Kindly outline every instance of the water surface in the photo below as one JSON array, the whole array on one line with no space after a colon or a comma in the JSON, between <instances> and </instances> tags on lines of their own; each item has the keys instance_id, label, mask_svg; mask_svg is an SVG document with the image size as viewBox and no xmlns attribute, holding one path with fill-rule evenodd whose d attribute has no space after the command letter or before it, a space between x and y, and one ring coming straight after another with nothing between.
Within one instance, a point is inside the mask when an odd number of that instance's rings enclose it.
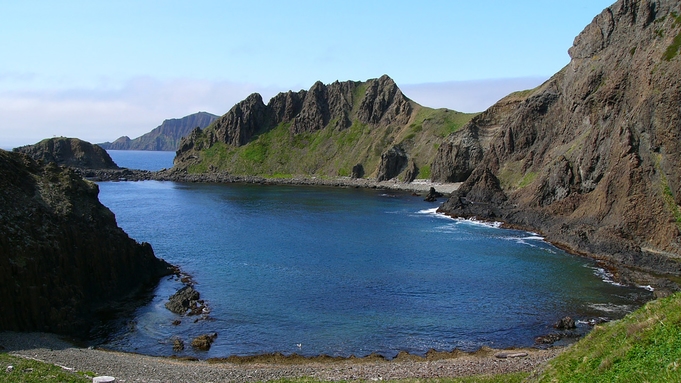
<instances>
[{"instance_id":1,"label":"water surface","mask_svg":"<svg viewBox=\"0 0 681 383\"><path fill-rule=\"evenodd\" d=\"M638 306L645 291L607 283L591 261L562 252L531 233L502 229L474 222L446 218L433 213L437 205L407 194L375 190L285 186L189 184L149 181L100 183L100 200L115 213L120 226L136 240L150 242L158 256L176 265L193 276L197 288L212 309L210 319L197 322L168 312L162 304L181 285L177 280L162 280L151 303L141 308L105 342L106 347L155 355L173 355L171 337L178 336L188 345L192 336L214 331L220 335L209 352L195 352L189 347L178 355L217 357L277 352L311 355L363 356L375 352L390 357L402 350L422 355L429 350L474 350L482 346L499 347L532 346L535 337L552 332L551 324L566 314L581 319L601 316L618 317ZM183 322L176 327L171 324L177 318Z\"/></svg>"},{"instance_id":2,"label":"water surface","mask_svg":"<svg viewBox=\"0 0 681 383\"><path fill-rule=\"evenodd\" d=\"M156 171L166 168L171 168L173 165L173 160L175 156L175 152L171 151L151 151L129 150L107 150L107 152L118 166L130 169Z\"/></svg>"}]
</instances>

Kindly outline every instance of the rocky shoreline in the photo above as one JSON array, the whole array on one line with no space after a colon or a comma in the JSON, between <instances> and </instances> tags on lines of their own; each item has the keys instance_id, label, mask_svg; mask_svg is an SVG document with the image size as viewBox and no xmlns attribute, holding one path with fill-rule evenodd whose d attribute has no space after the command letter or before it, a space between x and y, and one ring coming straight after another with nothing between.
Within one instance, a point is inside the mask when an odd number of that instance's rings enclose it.
<instances>
[{"instance_id":1,"label":"rocky shoreline","mask_svg":"<svg viewBox=\"0 0 681 383\"><path fill-rule=\"evenodd\" d=\"M418 193L427 193L432 186L437 192L448 195L458 189L460 183L443 183L422 179L418 179L408 183L396 180L380 181L369 178L361 178L341 177L325 178L310 176L293 176L289 178L271 178L259 176L240 176L222 172L194 174L172 169L164 169L159 171L136 170L125 168L121 169L76 169L78 173L85 178L96 182L117 181L143 181L147 180L198 183L235 183L281 185L321 186L338 187L396 190Z\"/></svg>"},{"instance_id":2,"label":"rocky shoreline","mask_svg":"<svg viewBox=\"0 0 681 383\"><path fill-rule=\"evenodd\" d=\"M455 352L449 353L437 353L425 358L404 354L391 361L376 357L339 359L327 358L285 360L271 356L242 361L231 360L215 361L200 361L148 356L89 348L79 348L52 334L2 332L0 336L0 350L18 356L50 363L72 371L86 371L101 375L114 376L118 382L196 382L217 381L246 382L269 381L287 378L310 378L327 381L352 380L375 380L459 377L533 371L562 352L563 348L510 350L496 350L484 348L474 353Z\"/></svg>"}]
</instances>

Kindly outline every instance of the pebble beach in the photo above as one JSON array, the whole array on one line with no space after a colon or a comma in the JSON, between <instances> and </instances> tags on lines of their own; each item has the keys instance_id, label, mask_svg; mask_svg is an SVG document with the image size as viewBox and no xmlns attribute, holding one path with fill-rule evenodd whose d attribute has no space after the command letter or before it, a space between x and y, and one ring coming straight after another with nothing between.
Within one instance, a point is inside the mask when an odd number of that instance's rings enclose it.
<instances>
[{"instance_id":1,"label":"pebble beach","mask_svg":"<svg viewBox=\"0 0 681 383\"><path fill-rule=\"evenodd\" d=\"M53 334L2 332L0 336L0 351L57 365L66 369L92 372L96 374L115 377L117 382L249 382L270 381L285 378L297 378L304 377L328 381L351 380L367 380L376 381L393 379L459 377L528 371L532 371L560 353L562 348L513 350L495 350L484 348L474 353L456 352L445 358L422 358L408 355L389 361L375 358L334 360L325 362L300 360L280 362L264 360L239 363L220 361L186 360L164 357L154 357L89 348L78 347Z\"/></svg>"}]
</instances>

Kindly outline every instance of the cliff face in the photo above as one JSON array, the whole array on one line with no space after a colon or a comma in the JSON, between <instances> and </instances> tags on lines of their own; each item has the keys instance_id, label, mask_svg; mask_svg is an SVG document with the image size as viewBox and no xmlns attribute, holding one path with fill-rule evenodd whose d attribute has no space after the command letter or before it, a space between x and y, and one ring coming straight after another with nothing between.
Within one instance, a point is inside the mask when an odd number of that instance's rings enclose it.
<instances>
[{"instance_id":1,"label":"cliff face","mask_svg":"<svg viewBox=\"0 0 681 383\"><path fill-rule=\"evenodd\" d=\"M679 0L620 0L597 16L574 41L569 65L535 90L513 95L494 106L447 139L447 144L441 146L433 166L433 179L438 180L465 180L461 188L440 210L449 214L497 220L544 233L549 240L612 262L650 271L681 275L681 208L681 58L678 54L681 41L681 8Z\"/></svg>"},{"instance_id":2,"label":"cliff face","mask_svg":"<svg viewBox=\"0 0 681 383\"><path fill-rule=\"evenodd\" d=\"M51 163L42 166L24 154L0 151L0 281L0 330L45 331L86 337L93 322L95 311L136 291L145 284L157 282L160 276L169 274L169 264L156 258L149 243L138 244L117 226L114 214L98 202L98 185L84 180L71 170Z\"/></svg>"},{"instance_id":3,"label":"cliff face","mask_svg":"<svg viewBox=\"0 0 681 383\"><path fill-rule=\"evenodd\" d=\"M74 168L85 169L118 169L118 167L105 150L97 145L93 145L88 142L74 138L56 137L58 138L45 139L34 145L29 145L13 149L13 151L23 153L31 157L37 161L51 162L56 164Z\"/></svg>"},{"instance_id":4,"label":"cliff face","mask_svg":"<svg viewBox=\"0 0 681 383\"><path fill-rule=\"evenodd\" d=\"M149 132L139 137L132 139L126 136L121 137L112 142L105 142L98 145L107 150L140 150L163 151L176 151L179 145L181 138L187 136L194 128L198 127L202 129L208 126L219 117L206 112L199 112L177 119L170 119L164 120L162 124Z\"/></svg>"},{"instance_id":5,"label":"cliff face","mask_svg":"<svg viewBox=\"0 0 681 383\"><path fill-rule=\"evenodd\" d=\"M391 168L389 179L405 173L407 161L380 165L382 155L399 148L409 159L427 168L435 153L434 144L451 131L456 129L473 116L451 111L426 109L409 100L390 77L384 76L364 82L336 82L327 85L317 82L307 91L279 93L265 104L259 94L253 94L235 106L207 129L194 129L180 144L175 161L175 171L199 172L223 171L243 175L293 174L337 176L349 175L353 166L360 164L375 176L387 176L380 168ZM387 161L395 156L385 155ZM412 171L418 171L418 167L412 167ZM440 124L431 123L436 119Z\"/></svg>"}]
</instances>

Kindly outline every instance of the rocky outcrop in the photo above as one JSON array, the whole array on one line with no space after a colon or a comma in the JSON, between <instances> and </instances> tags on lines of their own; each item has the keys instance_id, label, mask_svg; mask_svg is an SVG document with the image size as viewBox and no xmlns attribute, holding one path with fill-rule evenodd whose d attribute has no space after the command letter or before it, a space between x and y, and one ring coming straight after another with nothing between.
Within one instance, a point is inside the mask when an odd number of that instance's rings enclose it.
<instances>
[{"instance_id":1,"label":"rocky outcrop","mask_svg":"<svg viewBox=\"0 0 681 383\"><path fill-rule=\"evenodd\" d=\"M407 165L408 161L408 157L405 151L400 146L394 146L381 155L381 160L378 169L377 181L383 181L392 179L402 172L402 171Z\"/></svg>"},{"instance_id":2,"label":"rocky outcrop","mask_svg":"<svg viewBox=\"0 0 681 383\"><path fill-rule=\"evenodd\" d=\"M523 93L519 92L509 95L482 113L476 116L461 129L446 138L440 145L436 156L432 164L431 173L431 180L439 182L463 182L470 176L476 166L482 162L483 156L494 138L499 132L502 126L508 119L524 98Z\"/></svg>"},{"instance_id":3,"label":"rocky outcrop","mask_svg":"<svg viewBox=\"0 0 681 383\"><path fill-rule=\"evenodd\" d=\"M59 165L82 169L118 169L118 167L111 158L106 151L99 146L74 138L57 137L43 140L36 144L16 148L12 151L23 153L31 157L36 161L51 162Z\"/></svg>"},{"instance_id":4,"label":"rocky outcrop","mask_svg":"<svg viewBox=\"0 0 681 383\"><path fill-rule=\"evenodd\" d=\"M408 162L407 167L404 174L404 178L403 181L407 183L411 183L415 180L419 173L419 169L415 162L413 158L410 158Z\"/></svg>"},{"instance_id":5,"label":"rocky outcrop","mask_svg":"<svg viewBox=\"0 0 681 383\"><path fill-rule=\"evenodd\" d=\"M44 331L85 337L96 320L96 312L130 295L146 285L156 283L161 275L171 274L170 265L156 258L150 245L137 243L118 227L113 213L98 201L98 188L96 184L84 180L72 170L50 163L40 164L24 154L0 151L0 281L0 330L31 331Z\"/></svg>"},{"instance_id":6,"label":"rocky outcrop","mask_svg":"<svg viewBox=\"0 0 681 383\"><path fill-rule=\"evenodd\" d=\"M169 298L168 302L166 302L165 307L170 311L179 315L199 315L204 313L206 309L204 301L200 299L200 293L191 286L187 285L179 290Z\"/></svg>"},{"instance_id":7,"label":"rocky outcrop","mask_svg":"<svg viewBox=\"0 0 681 383\"><path fill-rule=\"evenodd\" d=\"M569 51L572 60L566 67L537 89L513 95L471 121L465 128L449 137L441 148L432 172L434 180L466 180L440 210L451 215L500 220L514 226L541 232L552 242L593 256L616 265L654 272L681 275L681 142L681 116L681 58L678 44L681 34L681 3L677 0L620 0L597 16L575 40ZM490 139L480 139L482 129Z\"/></svg>"},{"instance_id":8,"label":"rocky outcrop","mask_svg":"<svg viewBox=\"0 0 681 383\"><path fill-rule=\"evenodd\" d=\"M124 136L117 139L113 142L108 142L97 144L106 150L140 150L163 151L177 151L181 138L186 136L195 128L203 129L207 127L220 116L205 112L199 112L177 119L170 119L164 120L162 124L149 132L141 136L134 139Z\"/></svg>"},{"instance_id":9,"label":"rocky outcrop","mask_svg":"<svg viewBox=\"0 0 681 383\"><path fill-rule=\"evenodd\" d=\"M362 164L358 164L353 166L351 174L351 178L355 179L362 178L363 178L365 173L364 168Z\"/></svg>"},{"instance_id":10,"label":"rocky outcrop","mask_svg":"<svg viewBox=\"0 0 681 383\"><path fill-rule=\"evenodd\" d=\"M335 82L327 85L317 81L308 91L281 93L275 96L265 105L260 95L254 94L237 104L207 129L196 129L183 139L179 146L174 164L177 169L185 170L202 162L200 152L216 145L226 145L230 148L239 148L252 142L261 135L281 126L285 126L290 137L300 137L300 141L291 138L291 144L303 146L309 143L309 135L324 129L330 129L335 132L347 131L354 124L368 128L367 131L393 126L403 128L413 119L417 105L405 97L391 78L385 75L365 82ZM367 149L357 154L355 164L368 159ZM332 141L323 143L333 153L341 143ZM259 161L264 161L266 147L256 148L263 154L254 156ZM314 163L310 168L316 169L321 165ZM380 154L385 148L375 149ZM351 165L345 170L345 174L349 173ZM248 153L242 157L252 158ZM384 147L390 143L381 143Z\"/></svg>"}]
</instances>

